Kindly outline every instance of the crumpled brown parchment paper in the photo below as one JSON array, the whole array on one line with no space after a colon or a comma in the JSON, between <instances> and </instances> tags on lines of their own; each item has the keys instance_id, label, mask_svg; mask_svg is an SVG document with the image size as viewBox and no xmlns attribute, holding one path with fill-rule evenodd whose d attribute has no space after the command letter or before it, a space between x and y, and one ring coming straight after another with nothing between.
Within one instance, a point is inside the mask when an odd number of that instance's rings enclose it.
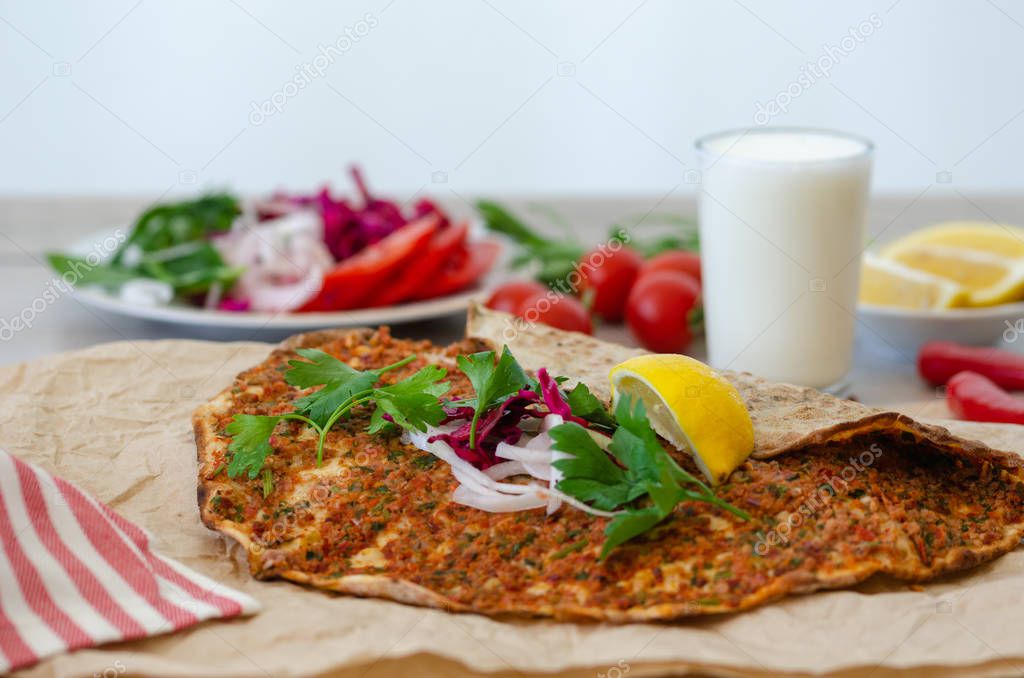
<instances>
[{"instance_id":1,"label":"crumpled brown parchment paper","mask_svg":"<svg viewBox=\"0 0 1024 678\"><path fill-rule=\"evenodd\" d=\"M206 623L183 633L93 649L54 658L20 674L24 676L367 676L415 675L419 678L487 673L500 677L540 673L615 678L673 674L734 675L945 676L1020 674L1024 669L1024 548L964 575L912 589L905 584L874 580L856 589L803 595L734 616L676 624L619 626L497 621L475 615L456 615L387 602L328 595L289 583L252 581L234 545L200 525L196 503L195 452L190 423L191 410L227 386L237 372L260 361L270 349L268 344L173 341L111 343L0 369L0 446L75 483L149 530L159 551L258 599L266 609L250 619ZM958 424L963 432L1002 449L1024 450L1024 427Z\"/></svg>"}]
</instances>

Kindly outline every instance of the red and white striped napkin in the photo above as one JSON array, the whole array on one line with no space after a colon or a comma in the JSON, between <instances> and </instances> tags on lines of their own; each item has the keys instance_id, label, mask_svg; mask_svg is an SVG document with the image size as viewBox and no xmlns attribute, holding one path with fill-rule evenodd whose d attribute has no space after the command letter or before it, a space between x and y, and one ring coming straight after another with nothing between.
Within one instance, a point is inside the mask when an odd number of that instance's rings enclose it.
<instances>
[{"instance_id":1,"label":"red and white striped napkin","mask_svg":"<svg viewBox=\"0 0 1024 678\"><path fill-rule=\"evenodd\" d=\"M257 602L150 550L148 533L67 482L0 450L0 673L31 665L48 656L73 649L177 631L212 618L225 618L254 613L260 608Z\"/></svg>"}]
</instances>

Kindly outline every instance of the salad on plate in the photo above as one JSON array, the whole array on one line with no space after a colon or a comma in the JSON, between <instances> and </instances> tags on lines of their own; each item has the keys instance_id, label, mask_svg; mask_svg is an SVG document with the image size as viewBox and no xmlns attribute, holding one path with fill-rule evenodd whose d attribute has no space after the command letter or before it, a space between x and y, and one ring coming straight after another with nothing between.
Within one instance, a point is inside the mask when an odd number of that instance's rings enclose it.
<instances>
[{"instance_id":1,"label":"salad on plate","mask_svg":"<svg viewBox=\"0 0 1024 678\"><path fill-rule=\"evenodd\" d=\"M326 187L314 195L278 194L247 207L238 197L227 193L206 195L190 201L153 205L137 219L129 235L110 257L98 264L68 253L50 253L47 260L58 274L72 273L77 286L102 286L125 302L150 306L177 304L228 312L327 312L391 306L443 297L472 288L494 266L501 248L494 240L471 240L467 222L456 222L432 200L423 197L409 208L371 194L358 167L351 170L358 192L358 198L335 197Z\"/></svg>"}]
</instances>

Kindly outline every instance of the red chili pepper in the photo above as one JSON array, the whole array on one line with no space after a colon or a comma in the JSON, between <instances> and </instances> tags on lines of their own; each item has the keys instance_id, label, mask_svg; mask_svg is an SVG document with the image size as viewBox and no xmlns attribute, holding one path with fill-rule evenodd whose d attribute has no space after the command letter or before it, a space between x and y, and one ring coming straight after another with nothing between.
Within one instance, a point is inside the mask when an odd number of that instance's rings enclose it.
<instances>
[{"instance_id":1,"label":"red chili pepper","mask_svg":"<svg viewBox=\"0 0 1024 678\"><path fill-rule=\"evenodd\" d=\"M1024 398L1013 396L987 377L976 372L964 371L953 376L947 383L947 403L950 408L959 418L971 421L1024 424Z\"/></svg>"},{"instance_id":2,"label":"red chili pepper","mask_svg":"<svg viewBox=\"0 0 1024 678\"><path fill-rule=\"evenodd\" d=\"M1014 390L1024 390L1024 356L1001 349L972 347L945 341L928 342L921 348L918 359L918 371L924 379L935 385L946 384L954 374L964 371L972 371L987 377L1003 388Z\"/></svg>"}]
</instances>

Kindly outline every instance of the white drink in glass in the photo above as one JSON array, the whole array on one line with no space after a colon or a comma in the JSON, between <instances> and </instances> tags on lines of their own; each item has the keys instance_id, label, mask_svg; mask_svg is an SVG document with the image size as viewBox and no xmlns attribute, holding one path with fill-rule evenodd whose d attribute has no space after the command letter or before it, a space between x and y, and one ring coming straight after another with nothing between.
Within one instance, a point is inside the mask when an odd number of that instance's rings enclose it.
<instances>
[{"instance_id":1,"label":"white drink in glass","mask_svg":"<svg viewBox=\"0 0 1024 678\"><path fill-rule=\"evenodd\" d=\"M852 360L861 252L864 246L864 225L873 146L863 139L836 132L809 129L765 128L716 134L698 140L697 147L701 178L699 205L704 307L709 362L716 368L747 371L771 380L838 390Z\"/></svg>"}]
</instances>

